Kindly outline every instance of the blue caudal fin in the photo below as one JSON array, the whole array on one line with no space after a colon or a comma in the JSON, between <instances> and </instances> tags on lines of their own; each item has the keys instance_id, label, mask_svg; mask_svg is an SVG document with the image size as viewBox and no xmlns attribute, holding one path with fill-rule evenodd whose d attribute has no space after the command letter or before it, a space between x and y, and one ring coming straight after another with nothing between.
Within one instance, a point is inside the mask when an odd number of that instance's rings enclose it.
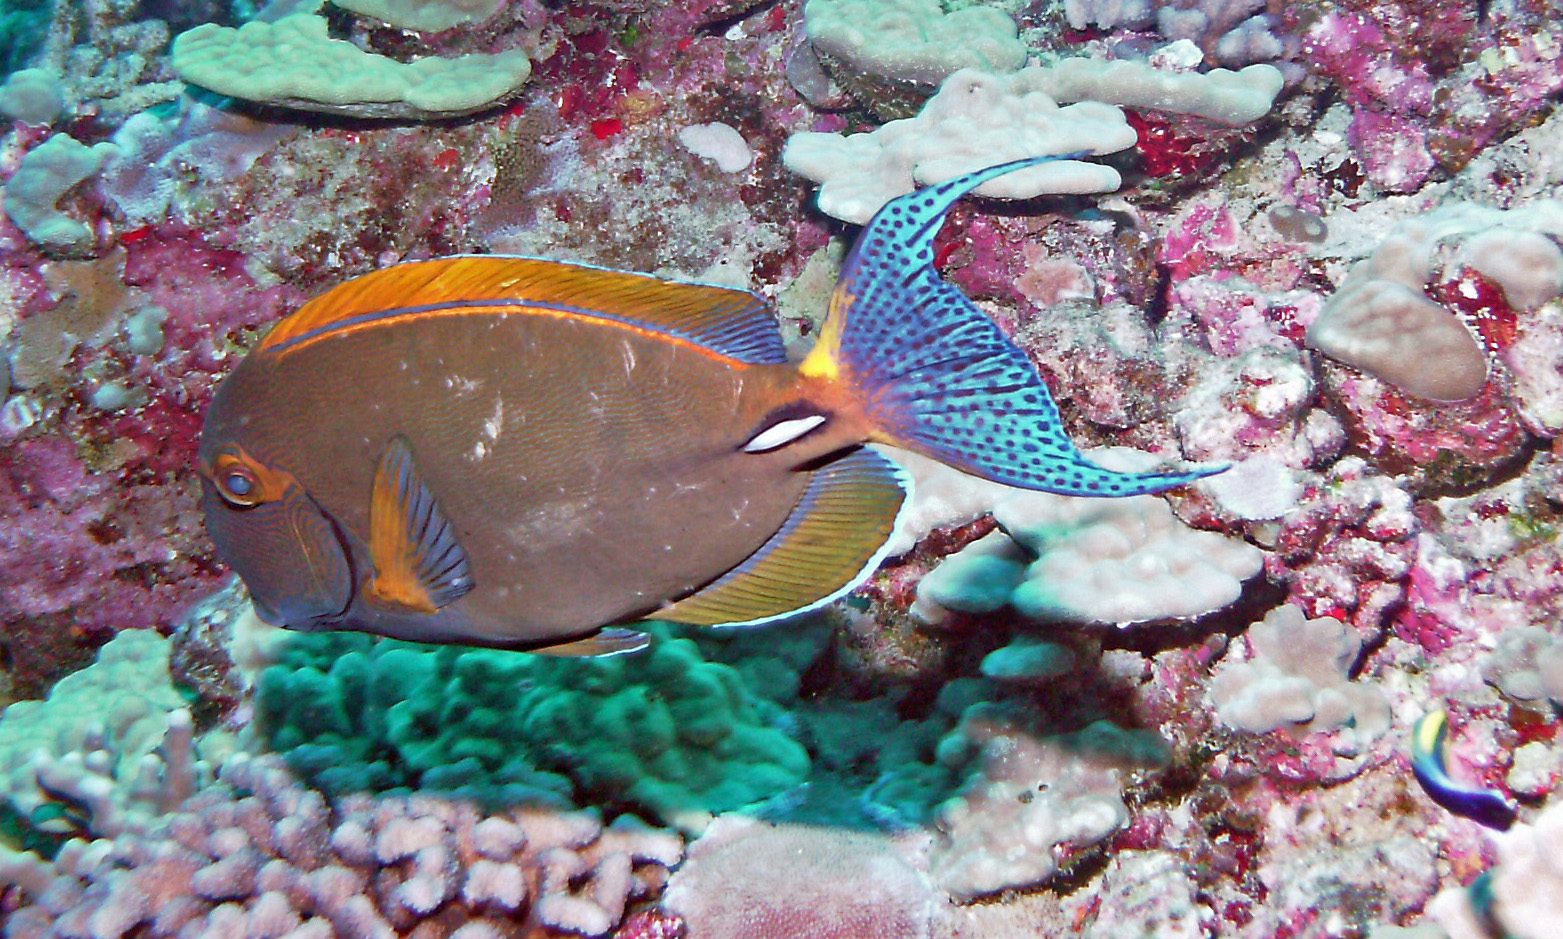
<instances>
[{"instance_id":1,"label":"blue caudal fin","mask_svg":"<svg viewBox=\"0 0 1563 939\"><path fill-rule=\"evenodd\" d=\"M865 227L845 261L819 342L800 368L806 376L848 382L855 390L880 441L916 450L972 475L1014 486L1071 495L1126 496L1166 490L1221 471L1222 466L1170 473L1125 473L1108 470L1087 460L1062 429L1058 410L1030 358L959 290L942 279L932 265L934 238L954 201L992 178L1064 157L1042 157L997 165L895 199L880 210Z\"/></svg>"}]
</instances>

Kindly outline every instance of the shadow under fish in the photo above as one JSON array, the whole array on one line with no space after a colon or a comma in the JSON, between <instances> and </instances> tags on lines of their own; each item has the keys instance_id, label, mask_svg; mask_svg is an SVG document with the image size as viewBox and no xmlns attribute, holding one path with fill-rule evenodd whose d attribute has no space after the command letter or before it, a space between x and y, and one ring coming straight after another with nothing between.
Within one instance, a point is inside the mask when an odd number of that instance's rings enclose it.
<instances>
[{"instance_id":1,"label":"shadow under fish","mask_svg":"<svg viewBox=\"0 0 1563 939\"><path fill-rule=\"evenodd\" d=\"M1046 159L997 165L893 200L868 223L845 261L818 344L800 364L788 363L775 319L758 296L745 291L531 258L468 256L401 264L343 283L283 319L222 384L207 415L199 453L207 525L221 558L241 575L263 620L296 629L352 629L412 640L497 646L578 655L629 651L646 638L619 625L650 618L700 625L757 625L821 606L847 593L881 563L911 478L864 443L879 442L914 450L975 476L1013 486L1081 496L1127 496L1164 490L1219 471L1218 467L1163 474L1118 473L1088 462L1064 432L1055 404L1027 355L932 266L932 241L952 203L985 181Z\"/></svg>"}]
</instances>

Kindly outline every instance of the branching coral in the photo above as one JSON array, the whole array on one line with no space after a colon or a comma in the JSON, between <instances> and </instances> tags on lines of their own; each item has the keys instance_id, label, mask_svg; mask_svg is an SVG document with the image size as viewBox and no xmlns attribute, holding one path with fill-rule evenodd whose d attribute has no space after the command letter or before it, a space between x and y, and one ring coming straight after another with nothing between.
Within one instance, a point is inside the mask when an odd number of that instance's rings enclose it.
<instances>
[{"instance_id":1,"label":"branching coral","mask_svg":"<svg viewBox=\"0 0 1563 939\"><path fill-rule=\"evenodd\" d=\"M10 914L6 935L15 939L51 939L196 936L393 937L532 939L555 935L605 936L622 920L627 902L658 890L683 853L680 839L666 832L604 827L592 816L522 809L488 816L468 804L430 797L348 799L335 806L300 785L271 760L236 757L223 766L221 786L210 787L161 820L129 828L114 839L73 840L51 861L7 850L0 858L0 880L23 888L28 900Z\"/></svg>"},{"instance_id":2,"label":"branching coral","mask_svg":"<svg viewBox=\"0 0 1563 939\"><path fill-rule=\"evenodd\" d=\"M109 837L172 808L211 775L211 767L196 760L190 715L169 679L168 641L149 629L122 632L102 648L97 663L61 679L46 701L20 701L9 706L0 720L0 789L13 810L39 828L58 831L89 825L96 834Z\"/></svg>"}]
</instances>

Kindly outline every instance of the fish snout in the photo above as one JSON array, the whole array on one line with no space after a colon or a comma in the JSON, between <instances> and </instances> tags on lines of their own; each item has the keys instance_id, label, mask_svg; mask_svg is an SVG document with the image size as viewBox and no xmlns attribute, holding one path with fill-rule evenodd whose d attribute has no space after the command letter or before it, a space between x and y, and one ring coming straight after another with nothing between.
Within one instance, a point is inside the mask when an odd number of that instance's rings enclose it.
<instances>
[{"instance_id":1,"label":"fish snout","mask_svg":"<svg viewBox=\"0 0 1563 939\"><path fill-rule=\"evenodd\" d=\"M250 592L257 615L266 622L297 630L327 629L341 621L353 596L352 569L335 524L299 486L290 486L278 500L247 506L236 505L222 496L211 481L203 478L203 512L219 558L239 575Z\"/></svg>"}]
</instances>

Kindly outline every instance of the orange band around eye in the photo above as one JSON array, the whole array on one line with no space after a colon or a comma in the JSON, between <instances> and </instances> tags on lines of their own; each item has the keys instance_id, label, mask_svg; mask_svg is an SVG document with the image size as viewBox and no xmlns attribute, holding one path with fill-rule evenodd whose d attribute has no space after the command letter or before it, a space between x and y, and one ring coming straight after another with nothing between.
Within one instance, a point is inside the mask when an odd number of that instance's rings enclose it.
<instances>
[{"instance_id":1,"label":"orange band around eye","mask_svg":"<svg viewBox=\"0 0 1563 939\"><path fill-rule=\"evenodd\" d=\"M213 460L209 477L224 499L234 504L247 507L280 500L289 485L296 485L296 481L286 472L269 468L257 462L236 444L227 444L220 449ZM247 480L249 487L246 491L239 491L238 480Z\"/></svg>"}]
</instances>

